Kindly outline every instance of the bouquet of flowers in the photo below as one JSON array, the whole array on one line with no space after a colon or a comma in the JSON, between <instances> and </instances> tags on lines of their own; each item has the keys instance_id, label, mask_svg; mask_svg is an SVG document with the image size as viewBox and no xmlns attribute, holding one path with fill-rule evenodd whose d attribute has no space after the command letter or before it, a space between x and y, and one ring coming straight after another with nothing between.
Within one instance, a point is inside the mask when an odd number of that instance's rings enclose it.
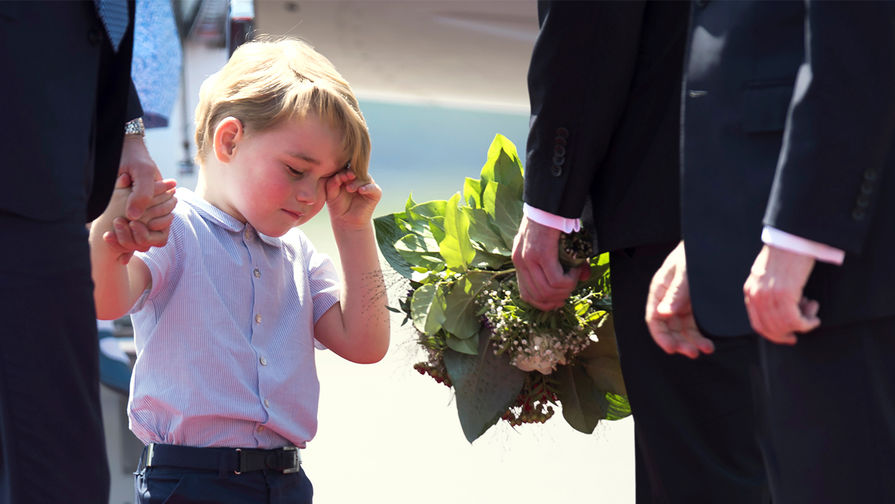
<instances>
[{"instance_id":1,"label":"bouquet of flowers","mask_svg":"<svg viewBox=\"0 0 895 504\"><path fill-rule=\"evenodd\" d=\"M471 443L500 419L514 425L548 421L559 404L564 419L576 430L591 434L601 419L615 420L630 414L619 364L611 316L608 257L592 257L589 239L581 233L564 235L559 250L562 263L569 267L588 262L592 272L588 281L580 283L563 308L545 313L521 300L511 257L513 240L522 218L523 169L514 145L500 134L492 142L480 179L466 178L462 191L448 199L417 203L409 198L403 211L374 219L379 248L392 268L409 281L409 289L393 311L406 313L404 323L411 322L428 359L413 366L420 372L454 389L462 430Z\"/></svg>"}]
</instances>

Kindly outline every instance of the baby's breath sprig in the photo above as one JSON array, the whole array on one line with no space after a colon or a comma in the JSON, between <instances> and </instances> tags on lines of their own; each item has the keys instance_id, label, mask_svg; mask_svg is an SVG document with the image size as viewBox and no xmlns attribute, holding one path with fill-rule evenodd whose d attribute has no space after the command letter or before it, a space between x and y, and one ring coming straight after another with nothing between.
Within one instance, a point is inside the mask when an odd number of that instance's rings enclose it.
<instances>
[{"instance_id":1,"label":"baby's breath sprig","mask_svg":"<svg viewBox=\"0 0 895 504\"><path fill-rule=\"evenodd\" d=\"M511 364L525 371L537 371L546 375L552 373L558 365L567 364L575 355L597 339L594 330L604 311L594 311L593 301L600 298L602 294L592 284L574 291L565 305L557 310L545 312L533 308L521 299L516 278L510 277L483 290L476 300L479 305L485 325L490 331L494 354L508 354Z\"/></svg>"}]
</instances>

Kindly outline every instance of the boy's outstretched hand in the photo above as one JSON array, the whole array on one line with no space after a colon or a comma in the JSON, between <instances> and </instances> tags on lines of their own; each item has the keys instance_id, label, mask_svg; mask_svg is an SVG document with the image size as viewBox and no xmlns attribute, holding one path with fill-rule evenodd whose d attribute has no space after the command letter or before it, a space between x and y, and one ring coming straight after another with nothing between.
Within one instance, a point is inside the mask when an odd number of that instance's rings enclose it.
<instances>
[{"instance_id":1,"label":"boy's outstretched hand","mask_svg":"<svg viewBox=\"0 0 895 504\"><path fill-rule=\"evenodd\" d=\"M380 200L382 193L381 188L371 179L364 181L358 180L355 174L348 170L342 170L329 178L326 183L326 203L329 211L332 224L344 229L358 229L370 225L374 209Z\"/></svg>"}]
</instances>

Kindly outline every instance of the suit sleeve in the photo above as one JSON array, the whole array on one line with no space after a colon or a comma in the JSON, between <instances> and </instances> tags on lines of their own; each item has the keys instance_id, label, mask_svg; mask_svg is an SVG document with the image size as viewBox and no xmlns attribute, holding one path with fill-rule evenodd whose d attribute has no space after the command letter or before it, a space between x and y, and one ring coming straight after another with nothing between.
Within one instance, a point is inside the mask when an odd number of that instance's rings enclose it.
<instances>
[{"instance_id":1,"label":"suit sleeve","mask_svg":"<svg viewBox=\"0 0 895 504\"><path fill-rule=\"evenodd\" d=\"M765 217L765 224L798 236L844 250L848 253L860 253L866 240L875 209L879 207L881 178L894 176L891 167L895 135L895 2L836 2L807 0L805 59L798 72L777 169Z\"/></svg>"},{"instance_id":2,"label":"suit sleeve","mask_svg":"<svg viewBox=\"0 0 895 504\"><path fill-rule=\"evenodd\" d=\"M126 116L126 122L143 116L143 112L138 93L132 79L131 78L129 86Z\"/></svg>"},{"instance_id":3,"label":"suit sleeve","mask_svg":"<svg viewBox=\"0 0 895 504\"><path fill-rule=\"evenodd\" d=\"M541 210L567 218L579 218L601 163L605 156L614 131L624 111L636 60L644 7L644 2L596 2L538 1L540 31L533 50L528 77L531 112L530 130L527 144L524 198L526 203Z\"/></svg>"}]
</instances>

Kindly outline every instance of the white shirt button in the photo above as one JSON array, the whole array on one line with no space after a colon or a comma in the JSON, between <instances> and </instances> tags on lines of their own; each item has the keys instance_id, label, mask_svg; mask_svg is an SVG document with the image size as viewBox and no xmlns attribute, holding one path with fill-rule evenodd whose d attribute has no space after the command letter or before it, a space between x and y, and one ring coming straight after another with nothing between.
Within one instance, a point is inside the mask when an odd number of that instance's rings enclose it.
<instances>
[{"instance_id":1,"label":"white shirt button","mask_svg":"<svg viewBox=\"0 0 895 504\"><path fill-rule=\"evenodd\" d=\"M253 274L255 278L260 278L261 276L261 274L260 269L256 268L253 270Z\"/></svg>"},{"instance_id":2,"label":"white shirt button","mask_svg":"<svg viewBox=\"0 0 895 504\"><path fill-rule=\"evenodd\" d=\"M263 425L259 425L256 430L259 432L261 432L265 430L265 427Z\"/></svg>"},{"instance_id":3,"label":"white shirt button","mask_svg":"<svg viewBox=\"0 0 895 504\"><path fill-rule=\"evenodd\" d=\"M267 359L263 356L261 356L259 360L261 365L264 366L268 365L267 364Z\"/></svg>"},{"instance_id":4,"label":"white shirt button","mask_svg":"<svg viewBox=\"0 0 895 504\"><path fill-rule=\"evenodd\" d=\"M244 232L244 235L245 239L250 241L252 238L252 233L250 229L248 228L246 228Z\"/></svg>"},{"instance_id":5,"label":"white shirt button","mask_svg":"<svg viewBox=\"0 0 895 504\"><path fill-rule=\"evenodd\" d=\"M264 401L264 405L265 407L269 407L270 405L269 401L266 398Z\"/></svg>"},{"instance_id":6,"label":"white shirt button","mask_svg":"<svg viewBox=\"0 0 895 504\"><path fill-rule=\"evenodd\" d=\"M262 320L262 318L261 314L256 314L254 318L256 323L260 324Z\"/></svg>"}]
</instances>

